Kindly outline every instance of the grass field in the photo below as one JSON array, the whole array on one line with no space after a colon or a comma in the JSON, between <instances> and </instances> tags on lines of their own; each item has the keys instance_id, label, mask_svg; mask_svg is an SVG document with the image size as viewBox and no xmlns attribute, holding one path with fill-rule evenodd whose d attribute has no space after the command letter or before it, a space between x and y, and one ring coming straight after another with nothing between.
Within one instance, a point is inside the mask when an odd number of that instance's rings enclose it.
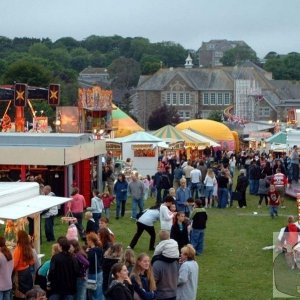
<instances>
[{"instance_id":1,"label":"grass field","mask_svg":"<svg viewBox=\"0 0 300 300\"><path fill-rule=\"evenodd\" d=\"M263 251L262 248L273 244L273 233L286 225L288 214L297 214L296 203L295 199L286 199L286 209L279 209L279 217L271 219L266 207L257 209L258 197L246 195L248 207L244 209L237 209L235 202L233 207L221 210L215 208L207 209L208 218L203 255L197 258L200 268L198 292L197 299L273 299L273 251ZM111 221L109 226L115 234L117 241L123 243L124 247L128 245L135 232L135 222L130 219L130 203L128 203L125 217L116 221L114 217L115 207L111 208ZM279 265L277 274L286 274L295 278L295 283L300 282L299 272L287 270L283 256L278 257ZM148 252L149 234L144 233L135 249L135 253ZM55 221L55 232L56 238L60 235L65 235L67 228L67 224L62 224L58 217ZM50 257L51 243L43 242L41 246L41 252L46 254L45 259ZM288 291L283 280L277 275L276 282L280 290L284 292ZM154 200L149 198L145 206L153 205ZM290 293L298 294L294 290ZM44 232L42 241L45 241ZM156 225L157 233L159 224Z\"/></svg>"}]
</instances>

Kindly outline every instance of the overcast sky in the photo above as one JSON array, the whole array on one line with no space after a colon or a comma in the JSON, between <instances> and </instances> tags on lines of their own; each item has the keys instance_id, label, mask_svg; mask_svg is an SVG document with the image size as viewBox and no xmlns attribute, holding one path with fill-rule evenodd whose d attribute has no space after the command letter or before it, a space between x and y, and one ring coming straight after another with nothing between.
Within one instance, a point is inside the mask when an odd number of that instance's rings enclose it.
<instances>
[{"instance_id":1,"label":"overcast sky","mask_svg":"<svg viewBox=\"0 0 300 300\"><path fill-rule=\"evenodd\" d=\"M285 54L293 51L300 52L300 0L146 0L0 0L0 35L11 38L18 37L24 37L49 38L54 41L62 37L72 37L81 40L91 35L107 36L118 35L125 37L141 36L147 38L152 42L167 41L173 41L180 44L186 48L198 50L204 40L206 42L213 39L243 40L254 49L259 57L263 57L270 51Z\"/></svg>"}]
</instances>

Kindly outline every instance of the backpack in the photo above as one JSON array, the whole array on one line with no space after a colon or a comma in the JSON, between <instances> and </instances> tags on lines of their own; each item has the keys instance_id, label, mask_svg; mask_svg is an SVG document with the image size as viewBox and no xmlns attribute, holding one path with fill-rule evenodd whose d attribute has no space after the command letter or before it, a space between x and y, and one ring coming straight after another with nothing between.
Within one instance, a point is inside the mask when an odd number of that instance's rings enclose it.
<instances>
[{"instance_id":1,"label":"backpack","mask_svg":"<svg viewBox=\"0 0 300 300\"><path fill-rule=\"evenodd\" d=\"M170 177L166 174L162 174L160 183L160 187L163 189L169 189L171 186L169 178Z\"/></svg>"}]
</instances>

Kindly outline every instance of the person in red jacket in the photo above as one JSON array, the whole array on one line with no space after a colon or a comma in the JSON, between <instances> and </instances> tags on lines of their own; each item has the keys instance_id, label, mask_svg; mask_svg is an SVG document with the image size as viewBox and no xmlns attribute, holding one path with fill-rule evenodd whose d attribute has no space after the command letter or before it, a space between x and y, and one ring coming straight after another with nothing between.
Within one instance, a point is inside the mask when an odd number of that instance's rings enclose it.
<instances>
[{"instance_id":1,"label":"person in red jacket","mask_svg":"<svg viewBox=\"0 0 300 300\"><path fill-rule=\"evenodd\" d=\"M276 191L280 194L281 204L281 208L285 208L284 204L283 206L284 200L285 190L288 183L288 181L287 177L283 174L279 168L276 169L276 174L274 174L271 180L271 183L274 184Z\"/></svg>"},{"instance_id":2,"label":"person in red jacket","mask_svg":"<svg viewBox=\"0 0 300 300\"><path fill-rule=\"evenodd\" d=\"M273 219L275 217L273 216L278 216L278 207L280 203L280 196L278 192L276 190L274 184L271 184L270 187L267 198L268 198L268 201L270 210L270 214Z\"/></svg>"},{"instance_id":3,"label":"person in red jacket","mask_svg":"<svg viewBox=\"0 0 300 300\"><path fill-rule=\"evenodd\" d=\"M293 255L293 248L298 242L299 235L300 229L296 226L294 216L289 216L288 219L288 224L285 228L283 236L281 240L283 247L285 250L285 254L286 262L289 268L294 269L295 265L295 263Z\"/></svg>"}]
</instances>

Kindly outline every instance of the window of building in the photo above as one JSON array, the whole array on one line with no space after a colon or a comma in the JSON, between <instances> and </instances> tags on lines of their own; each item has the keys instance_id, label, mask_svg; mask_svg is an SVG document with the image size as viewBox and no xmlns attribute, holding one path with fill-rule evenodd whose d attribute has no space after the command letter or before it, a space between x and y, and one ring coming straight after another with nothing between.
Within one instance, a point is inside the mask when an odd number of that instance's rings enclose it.
<instances>
[{"instance_id":1,"label":"window of building","mask_svg":"<svg viewBox=\"0 0 300 300\"><path fill-rule=\"evenodd\" d=\"M224 103L225 105L229 105L230 103L230 93L225 93L224 98Z\"/></svg>"},{"instance_id":2,"label":"window of building","mask_svg":"<svg viewBox=\"0 0 300 300\"><path fill-rule=\"evenodd\" d=\"M218 93L217 96L217 104L219 105L223 105L223 94L222 93Z\"/></svg>"},{"instance_id":3,"label":"window of building","mask_svg":"<svg viewBox=\"0 0 300 300\"><path fill-rule=\"evenodd\" d=\"M180 119L184 119L184 112L182 111L178 111L179 117Z\"/></svg>"},{"instance_id":4,"label":"window of building","mask_svg":"<svg viewBox=\"0 0 300 300\"><path fill-rule=\"evenodd\" d=\"M209 97L208 93L203 93L203 105L209 105Z\"/></svg>"},{"instance_id":5,"label":"window of building","mask_svg":"<svg viewBox=\"0 0 300 300\"><path fill-rule=\"evenodd\" d=\"M185 95L185 105L190 105L190 95L191 94L187 93Z\"/></svg>"},{"instance_id":6,"label":"window of building","mask_svg":"<svg viewBox=\"0 0 300 300\"><path fill-rule=\"evenodd\" d=\"M171 94L169 93L167 93L166 102L167 105L171 105Z\"/></svg>"},{"instance_id":7,"label":"window of building","mask_svg":"<svg viewBox=\"0 0 300 300\"><path fill-rule=\"evenodd\" d=\"M177 105L177 94L176 93L172 93L172 105Z\"/></svg>"},{"instance_id":8,"label":"window of building","mask_svg":"<svg viewBox=\"0 0 300 300\"><path fill-rule=\"evenodd\" d=\"M269 107L262 107L260 108L259 109L259 116L264 117L269 117L271 112Z\"/></svg>"},{"instance_id":9,"label":"window of building","mask_svg":"<svg viewBox=\"0 0 300 300\"><path fill-rule=\"evenodd\" d=\"M215 105L216 103L216 94L215 93L211 93L210 96L210 103L211 105Z\"/></svg>"},{"instance_id":10,"label":"window of building","mask_svg":"<svg viewBox=\"0 0 300 300\"><path fill-rule=\"evenodd\" d=\"M190 119L190 113L191 112L187 111L185 113L185 117L186 121L188 119Z\"/></svg>"},{"instance_id":11,"label":"window of building","mask_svg":"<svg viewBox=\"0 0 300 300\"><path fill-rule=\"evenodd\" d=\"M184 93L180 93L179 98L179 105L184 105Z\"/></svg>"}]
</instances>

